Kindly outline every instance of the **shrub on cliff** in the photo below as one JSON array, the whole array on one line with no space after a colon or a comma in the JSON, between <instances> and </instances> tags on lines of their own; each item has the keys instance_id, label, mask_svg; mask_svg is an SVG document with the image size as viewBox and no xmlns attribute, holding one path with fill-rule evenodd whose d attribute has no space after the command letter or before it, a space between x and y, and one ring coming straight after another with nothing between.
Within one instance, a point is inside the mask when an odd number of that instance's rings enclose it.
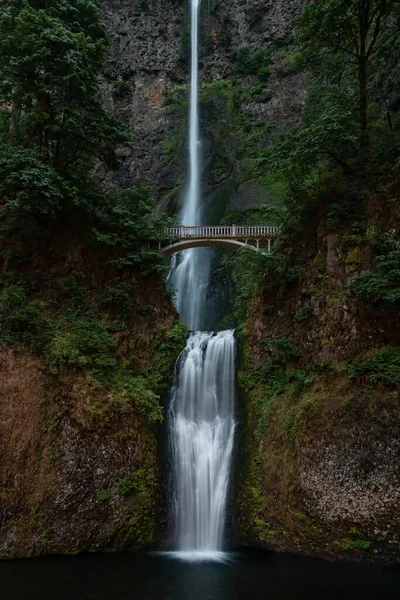
<instances>
[{"instance_id":1,"label":"shrub on cliff","mask_svg":"<svg viewBox=\"0 0 400 600\"><path fill-rule=\"evenodd\" d=\"M392 238L386 238L382 240L376 257L374 263L369 271L361 273L353 283L352 288L362 300L376 304L382 307L387 307L398 305L400 301L400 244L399 240Z\"/></svg>"},{"instance_id":2,"label":"shrub on cliff","mask_svg":"<svg viewBox=\"0 0 400 600\"><path fill-rule=\"evenodd\" d=\"M360 381L365 380L370 383L375 384L379 384L398 388L400 384L400 348L383 347L357 363L350 368L349 375L351 379Z\"/></svg>"}]
</instances>

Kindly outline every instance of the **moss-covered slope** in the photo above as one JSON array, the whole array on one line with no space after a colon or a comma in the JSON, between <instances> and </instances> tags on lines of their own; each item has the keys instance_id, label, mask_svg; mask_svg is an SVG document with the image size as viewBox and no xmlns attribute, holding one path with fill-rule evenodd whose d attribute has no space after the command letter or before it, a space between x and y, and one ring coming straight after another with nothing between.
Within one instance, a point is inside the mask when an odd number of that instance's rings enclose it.
<instances>
[{"instance_id":1,"label":"moss-covered slope","mask_svg":"<svg viewBox=\"0 0 400 600\"><path fill-rule=\"evenodd\" d=\"M0 556L5 557L145 548L155 542L160 482L157 460L157 433L163 410L161 400L168 388L172 366L185 341L186 331L180 324L160 277L155 272L147 274L144 264L133 267L117 268L112 261L114 250L89 241L92 237L77 226L55 237L54 232L46 239L32 239L30 250L25 256L28 240L7 240L8 246L3 248L3 273L0 297L0 322L3 342L0 346L0 431L1 443L0 488Z\"/></svg>"},{"instance_id":2,"label":"moss-covered slope","mask_svg":"<svg viewBox=\"0 0 400 600\"><path fill-rule=\"evenodd\" d=\"M317 210L301 233L287 231L267 262L267 267L254 295L246 327L241 336L240 380L245 411L242 438L236 530L238 544L331 556L371 559L397 560L400 544L400 523L398 509L400 494L400 419L399 396L400 385L399 282L397 267L399 216L396 185L388 183L386 200L373 193L367 195L362 223L335 223L319 218Z\"/></svg>"}]
</instances>

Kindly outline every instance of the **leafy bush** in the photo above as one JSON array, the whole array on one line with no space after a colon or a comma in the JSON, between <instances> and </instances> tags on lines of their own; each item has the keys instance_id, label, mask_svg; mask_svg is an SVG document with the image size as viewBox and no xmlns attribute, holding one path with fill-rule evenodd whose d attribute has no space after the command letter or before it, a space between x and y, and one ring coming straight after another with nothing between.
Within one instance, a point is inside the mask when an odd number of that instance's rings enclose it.
<instances>
[{"instance_id":1,"label":"leafy bush","mask_svg":"<svg viewBox=\"0 0 400 600\"><path fill-rule=\"evenodd\" d=\"M353 366L349 371L349 375L351 379L365 379L369 382L375 384L381 384L396 387L400 385L400 348L384 347L375 352L371 357Z\"/></svg>"},{"instance_id":2,"label":"leafy bush","mask_svg":"<svg viewBox=\"0 0 400 600\"><path fill-rule=\"evenodd\" d=\"M119 482L119 490L121 494L125 495L134 493L137 494L145 494L148 486L148 480L146 470L147 464L143 468L137 469L133 474L128 477L122 478Z\"/></svg>"},{"instance_id":3,"label":"leafy bush","mask_svg":"<svg viewBox=\"0 0 400 600\"><path fill-rule=\"evenodd\" d=\"M119 490L121 494L126 495L131 493L135 490L135 486L134 482L133 477L131 478L124 478L119 481Z\"/></svg>"},{"instance_id":4,"label":"leafy bush","mask_svg":"<svg viewBox=\"0 0 400 600\"><path fill-rule=\"evenodd\" d=\"M340 543L340 548L343 550L354 550L356 549L367 550L371 547L372 542L362 539L358 539L354 540L349 538L344 538Z\"/></svg>"},{"instance_id":5,"label":"leafy bush","mask_svg":"<svg viewBox=\"0 0 400 600\"><path fill-rule=\"evenodd\" d=\"M188 329L182 322L178 321L171 329L161 333L157 335L156 342L159 350L168 354L172 353L176 354L182 348L183 342L188 336Z\"/></svg>"},{"instance_id":6,"label":"leafy bush","mask_svg":"<svg viewBox=\"0 0 400 600\"><path fill-rule=\"evenodd\" d=\"M400 301L400 241L393 238L388 238L381 243L380 250L381 253L376 256L374 266L370 271L360 274L353 283L352 287L356 293L362 300L382 305L390 306Z\"/></svg>"},{"instance_id":7,"label":"leafy bush","mask_svg":"<svg viewBox=\"0 0 400 600\"><path fill-rule=\"evenodd\" d=\"M105 286L99 289L97 296L98 302L103 306L112 310L117 308L119 315L125 315L133 308L135 297L135 292L133 284L131 281L126 281L118 277L113 280L110 280Z\"/></svg>"},{"instance_id":8,"label":"leafy bush","mask_svg":"<svg viewBox=\"0 0 400 600\"><path fill-rule=\"evenodd\" d=\"M313 314L312 304L308 303L299 308L296 312L294 318L295 322L300 323L308 321L312 316Z\"/></svg>"},{"instance_id":9,"label":"leafy bush","mask_svg":"<svg viewBox=\"0 0 400 600\"><path fill-rule=\"evenodd\" d=\"M155 271L163 273L167 268L163 255L158 251L158 242L168 241L164 232L169 220L165 217L155 218L154 213L156 206L155 200L150 196L150 186L143 182L139 182L132 188L126 189L119 193L109 194L102 198L102 203L96 215L97 219L97 227L93 228L93 237L98 244L115 248L117 257L111 258L109 262L119 270L139 264L144 277Z\"/></svg>"},{"instance_id":10,"label":"leafy bush","mask_svg":"<svg viewBox=\"0 0 400 600\"><path fill-rule=\"evenodd\" d=\"M101 504L106 502L109 501L112 496L112 494L111 492L106 490L103 490L99 492L97 496L97 502Z\"/></svg>"},{"instance_id":11,"label":"leafy bush","mask_svg":"<svg viewBox=\"0 0 400 600\"><path fill-rule=\"evenodd\" d=\"M4 207L10 214L10 219L22 219L30 214L51 215L58 211L67 193L67 185L54 168L43 161L43 157L38 151L17 147L12 147L0 143L0 194Z\"/></svg>"},{"instance_id":12,"label":"leafy bush","mask_svg":"<svg viewBox=\"0 0 400 600\"><path fill-rule=\"evenodd\" d=\"M296 359L299 355L299 353L292 341L286 336L280 338L270 339L263 340L263 344L267 350L271 353L273 361L279 365L283 365L291 360Z\"/></svg>"},{"instance_id":13,"label":"leafy bush","mask_svg":"<svg viewBox=\"0 0 400 600\"><path fill-rule=\"evenodd\" d=\"M269 65L271 57L271 50L259 50L253 51L248 47L243 47L238 50L234 68L234 72L243 75L254 75L264 82L268 80L269 76Z\"/></svg>"},{"instance_id":14,"label":"leafy bush","mask_svg":"<svg viewBox=\"0 0 400 600\"><path fill-rule=\"evenodd\" d=\"M46 352L46 358L49 365L53 372L57 372L58 368L67 366L70 368L84 368L90 370L106 370L115 367L117 363L112 354L116 344L110 336L104 323L94 314L89 314L84 317L76 319L73 323L65 325L63 329L56 331Z\"/></svg>"},{"instance_id":15,"label":"leafy bush","mask_svg":"<svg viewBox=\"0 0 400 600\"><path fill-rule=\"evenodd\" d=\"M157 371L153 372L153 377L146 377L145 374L140 376L134 376L130 369L130 365L127 362L115 373L113 385L111 392L111 404L116 407L120 414L126 413L132 405L150 422L161 422L163 419L163 408L160 402L160 396L156 391L160 383L161 375Z\"/></svg>"},{"instance_id":16,"label":"leafy bush","mask_svg":"<svg viewBox=\"0 0 400 600\"><path fill-rule=\"evenodd\" d=\"M19 285L9 285L4 287L0 294L0 338L4 341L12 344L17 341L26 344L31 351L38 351L47 343L51 335L48 321L45 316L43 302L30 300L27 295L24 288Z\"/></svg>"}]
</instances>

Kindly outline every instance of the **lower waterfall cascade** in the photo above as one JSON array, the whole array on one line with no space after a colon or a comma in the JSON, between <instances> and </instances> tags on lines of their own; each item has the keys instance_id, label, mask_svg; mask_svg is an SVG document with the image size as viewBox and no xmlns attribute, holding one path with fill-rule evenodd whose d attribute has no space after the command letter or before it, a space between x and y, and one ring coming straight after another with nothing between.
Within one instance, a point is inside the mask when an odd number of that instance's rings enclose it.
<instances>
[{"instance_id":1,"label":"lower waterfall cascade","mask_svg":"<svg viewBox=\"0 0 400 600\"><path fill-rule=\"evenodd\" d=\"M211 557L222 550L235 426L234 418L235 406L235 339L233 330L215 333L195 332L191 334L176 366L176 382L172 390L169 420L169 426L173 468L173 492L172 509L175 526L175 547L178 552L191 554L191 558Z\"/></svg>"}]
</instances>

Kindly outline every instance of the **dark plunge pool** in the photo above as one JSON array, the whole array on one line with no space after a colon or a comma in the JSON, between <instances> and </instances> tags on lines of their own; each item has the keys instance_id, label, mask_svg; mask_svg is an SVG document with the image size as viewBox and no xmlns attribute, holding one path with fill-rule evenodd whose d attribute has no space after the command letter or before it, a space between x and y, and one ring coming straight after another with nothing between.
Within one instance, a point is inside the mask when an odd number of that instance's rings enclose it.
<instances>
[{"instance_id":1,"label":"dark plunge pool","mask_svg":"<svg viewBox=\"0 0 400 600\"><path fill-rule=\"evenodd\" d=\"M373 600L400 599L400 567L335 563L287 555L245 553L232 555L226 563L188 563L160 555L129 554L75 557L62 557L0 562L0 600L182 600L243 600L248 599L295 600L343 600L347 599Z\"/></svg>"}]
</instances>

